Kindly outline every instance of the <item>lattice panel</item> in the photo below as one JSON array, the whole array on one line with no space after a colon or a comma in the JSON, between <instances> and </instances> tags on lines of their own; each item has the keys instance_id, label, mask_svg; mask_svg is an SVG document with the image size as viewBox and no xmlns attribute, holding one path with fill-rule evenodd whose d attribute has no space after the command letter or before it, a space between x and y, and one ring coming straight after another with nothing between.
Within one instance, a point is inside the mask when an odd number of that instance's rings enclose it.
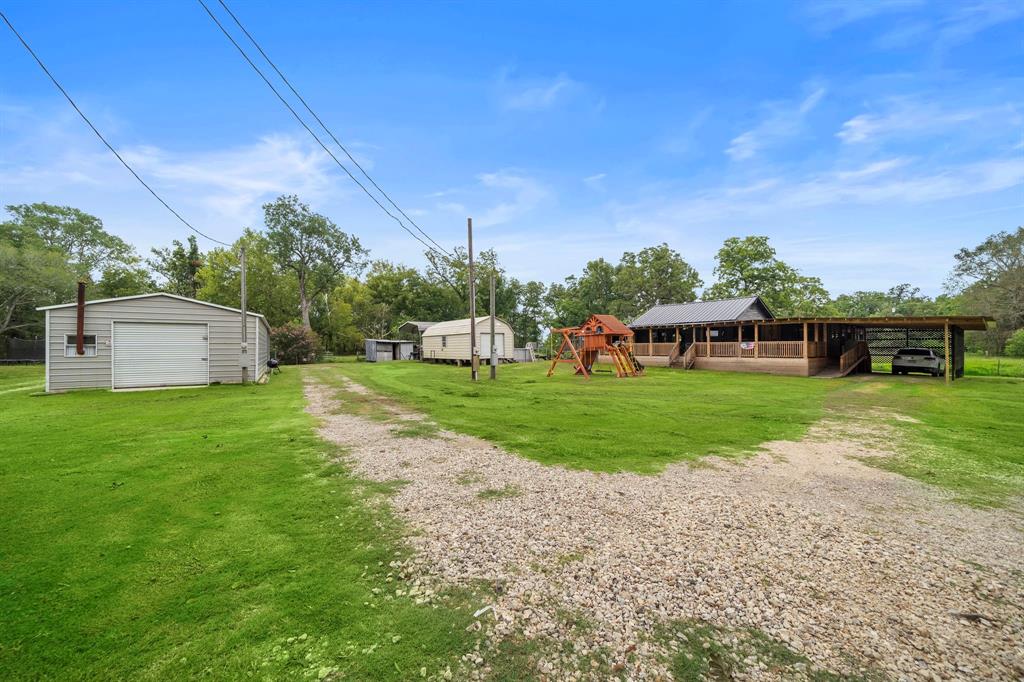
<instances>
[{"instance_id":1,"label":"lattice panel","mask_svg":"<svg viewBox=\"0 0 1024 682\"><path fill-rule=\"evenodd\" d=\"M875 328L866 328L866 338L873 360L890 361L899 349L908 347L925 348L932 350L941 357L945 357L944 331L940 329Z\"/></svg>"}]
</instances>

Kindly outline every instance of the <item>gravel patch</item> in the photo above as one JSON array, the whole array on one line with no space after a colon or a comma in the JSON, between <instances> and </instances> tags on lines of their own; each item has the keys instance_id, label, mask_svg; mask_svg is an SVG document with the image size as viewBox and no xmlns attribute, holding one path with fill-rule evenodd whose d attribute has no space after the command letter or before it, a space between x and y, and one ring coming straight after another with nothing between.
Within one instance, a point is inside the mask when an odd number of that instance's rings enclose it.
<instances>
[{"instance_id":1,"label":"gravel patch","mask_svg":"<svg viewBox=\"0 0 1024 682\"><path fill-rule=\"evenodd\" d=\"M902 679L1024 679L1024 566L1020 517L1002 510L979 510L956 504L943 492L859 462L860 458L892 454L851 437L849 424L821 423L800 442L767 442L762 453L739 462L708 458L696 465L676 464L657 476L594 473L541 465L475 438L442 431L439 438L396 438L389 425L336 410L345 395L307 378L308 411L321 418L321 436L346 447L355 472L374 480L408 480L392 499L395 510L410 525L414 556L398 568L437 587L491 584L495 594L478 617L486 645L464 657L464 677L486 677L502 642L514 638L538 643L532 662L538 675L551 679L670 679L668 658L681 643L667 624L698 621L727 632L757 628L809 661L781 671L747 652L731 666L731 676L744 679L794 679L820 669L846 675L872 675ZM390 406L396 417L411 419L418 415ZM349 381L350 390L367 391Z\"/></svg>"}]
</instances>

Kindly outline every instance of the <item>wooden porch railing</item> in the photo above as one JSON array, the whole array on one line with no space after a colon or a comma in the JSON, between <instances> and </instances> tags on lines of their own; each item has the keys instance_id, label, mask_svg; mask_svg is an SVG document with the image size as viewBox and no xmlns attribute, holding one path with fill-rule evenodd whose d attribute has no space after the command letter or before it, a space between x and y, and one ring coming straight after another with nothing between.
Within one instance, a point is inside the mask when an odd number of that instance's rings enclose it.
<instances>
[{"instance_id":1,"label":"wooden porch railing","mask_svg":"<svg viewBox=\"0 0 1024 682\"><path fill-rule=\"evenodd\" d=\"M680 353L680 348L681 344L675 343L668 356L668 363L671 367L676 361L677 363Z\"/></svg>"},{"instance_id":2,"label":"wooden porch railing","mask_svg":"<svg viewBox=\"0 0 1024 682\"><path fill-rule=\"evenodd\" d=\"M696 342L690 346L695 357L730 357L753 358L798 359L803 357L803 341L759 341L757 342ZM808 342L808 357L825 357L827 350L826 342Z\"/></svg>"},{"instance_id":3,"label":"wooden porch railing","mask_svg":"<svg viewBox=\"0 0 1024 682\"><path fill-rule=\"evenodd\" d=\"M763 358L799 358L803 357L803 341L757 341L758 350L757 355Z\"/></svg>"},{"instance_id":4,"label":"wooden porch railing","mask_svg":"<svg viewBox=\"0 0 1024 682\"><path fill-rule=\"evenodd\" d=\"M858 341L849 349L840 356L839 369L841 375L847 374L855 368L862 361L866 361L870 369L870 359L864 360L871 357L867 343L863 341Z\"/></svg>"},{"instance_id":5,"label":"wooden porch railing","mask_svg":"<svg viewBox=\"0 0 1024 682\"><path fill-rule=\"evenodd\" d=\"M693 367L696 354L696 344L691 344L682 355L678 363L684 369L690 369Z\"/></svg>"}]
</instances>

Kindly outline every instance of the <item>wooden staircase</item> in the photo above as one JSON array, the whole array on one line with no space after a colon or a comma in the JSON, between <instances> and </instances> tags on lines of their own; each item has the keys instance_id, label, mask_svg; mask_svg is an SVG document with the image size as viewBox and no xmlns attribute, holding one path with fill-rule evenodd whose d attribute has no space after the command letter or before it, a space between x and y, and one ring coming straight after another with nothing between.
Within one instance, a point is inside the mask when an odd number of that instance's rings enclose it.
<instances>
[{"instance_id":1,"label":"wooden staircase","mask_svg":"<svg viewBox=\"0 0 1024 682\"><path fill-rule=\"evenodd\" d=\"M685 370L692 369L695 359L695 354L696 344L691 344L686 351L680 354L680 344L676 344L669 356L668 361L669 367L680 368Z\"/></svg>"},{"instance_id":2,"label":"wooden staircase","mask_svg":"<svg viewBox=\"0 0 1024 682\"><path fill-rule=\"evenodd\" d=\"M843 377L855 372L871 373L872 369L870 352L866 342L858 341L840 356L838 365L829 365L814 375L818 378L836 378Z\"/></svg>"}]
</instances>

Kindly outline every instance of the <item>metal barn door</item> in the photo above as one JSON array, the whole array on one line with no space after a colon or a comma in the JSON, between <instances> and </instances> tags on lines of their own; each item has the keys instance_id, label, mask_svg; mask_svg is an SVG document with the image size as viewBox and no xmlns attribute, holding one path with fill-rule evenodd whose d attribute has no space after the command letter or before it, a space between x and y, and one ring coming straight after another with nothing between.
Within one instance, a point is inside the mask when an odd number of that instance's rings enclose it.
<instances>
[{"instance_id":1,"label":"metal barn door","mask_svg":"<svg viewBox=\"0 0 1024 682\"><path fill-rule=\"evenodd\" d=\"M142 323L114 322L112 339L113 388L122 388L185 385L204 385L209 383L208 338L208 327L204 324L172 323Z\"/></svg>"}]
</instances>

